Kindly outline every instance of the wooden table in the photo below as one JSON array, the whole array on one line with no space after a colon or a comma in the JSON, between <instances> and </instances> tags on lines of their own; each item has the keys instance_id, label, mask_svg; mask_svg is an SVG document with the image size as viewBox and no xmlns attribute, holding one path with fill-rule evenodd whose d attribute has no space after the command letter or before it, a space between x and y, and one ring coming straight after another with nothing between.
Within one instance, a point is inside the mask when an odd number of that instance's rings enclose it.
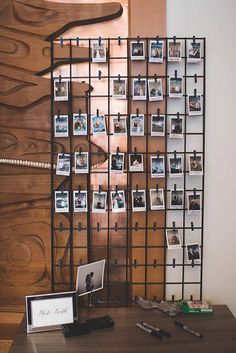
<instances>
[{"instance_id":1,"label":"wooden table","mask_svg":"<svg viewBox=\"0 0 236 353\"><path fill-rule=\"evenodd\" d=\"M220 306L215 306L215 310L214 314L202 316L188 316L181 313L176 318L204 335L204 339L200 339L175 326L173 320L163 313L155 309L148 311L138 308L111 308L95 309L88 314L89 318L105 315L109 315L115 320L115 328L95 331L88 335L70 338L64 338L62 331L55 331L40 333L26 335L26 324L24 318L11 348L10 353L80 353L153 353L236 353L236 320L226 305ZM143 320L159 327L171 333L172 337L160 340L146 333L135 326L135 323ZM80 317L85 317L86 312L82 312Z\"/></svg>"}]
</instances>

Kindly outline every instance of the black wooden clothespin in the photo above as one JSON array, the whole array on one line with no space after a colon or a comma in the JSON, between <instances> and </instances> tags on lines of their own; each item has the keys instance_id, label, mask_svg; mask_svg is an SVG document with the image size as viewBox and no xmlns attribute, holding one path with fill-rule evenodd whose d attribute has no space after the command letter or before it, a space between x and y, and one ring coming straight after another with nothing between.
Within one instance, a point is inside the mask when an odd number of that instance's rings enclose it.
<instances>
[{"instance_id":1,"label":"black wooden clothespin","mask_svg":"<svg viewBox=\"0 0 236 353\"><path fill-rule=\"evenodd\" d=\"M138 222L135 222L135 231L138 231Z\"/></svg>"},{"instance_id":2,"label":"black wooden clothespin","mask_svg":"<svg viewBox=\"0 0 236 353\"><path fill-rule=\"evenodd\" d=\"M82 228L81 222L79 222L78 225L78 232L81 232Z\"/></svg>"},{"instance_id":3,"label":"black wooden clothespin","mask_svg":"<svg viewBox=\"0 0 236 353\"><path fill-rule=\"evenodd\" d=\"M78 112L79 110L79 118L81 115L81 109L79 108Z\"/></svg>"},{"instance_id":4,"label":"black wooden clothespin","mask_svg":"<svg viewBox=\"0 0 236 353\"><path fill-rule=\"evenodd\" d=\"M134 154L137 155L137 149L138 148L134 147Z\"/></svg>"},{"instance_id":5,"label":"black wooden clothespin","mask_svg":"<svg viewBox=\"0 0 236 353\"><path fill-rule=\"evenodd\" d=\"M195 264L194 259L192 259L191 263L191 267L194 268Z\"/></svg>"},{"instance_id":6,"label":"black wooden clothespin","mask_svg":"<svg viewBox=\"0 0 236 353\"><path fill-rule=\"evenodd\" d=\"M157 108L157 115L159 119L160 116L160 108Z\"/></svg>"},{"instance_id":7,"label":"black wooden clothespin","mask_svg":"<svg viewBox=\"0 0 236 353\"><path fill-rule=\"evenodd\" d=\"M118 117L118 122L120 122L120 113L119 111L117 115Z\"/></svg>"},{"instance_id":8,"label":"black wooden clothespin","mask_svg":"<svg viewBox=\"0 0 236 353\"><path fill-rule=\"evenodd\" d=\"M96 112L98 118L99 116L99 109L97 109L97 114Z\"/></svg>"},{"instance_id":9,"label":"black wooden clothespin","mask_svg":"<svg viewBox=\"0 0 236 353\"><path fill-rule=\"evenodd\" d=\"M156 190L157 194L159 192L159 188L157 183L156 185Z\"/></svg>"},{"instance_id":10,"label":"black wooden clothespin","mask_svg":"<svg viewBox=\"0 0 236 353\"><path fill-rule=\"evenodd\" d=\"M196 157L196 150L193 151L194 157L195 159Z\"/></svg>"},{"instance_id":11,"label":"black wooden clothespin","mask_svg":"<svg viewBox=\"0 0 236 353\"><path fill-rule=\"evenodd\" d=\"M137 36L137 43L141 42L140 41L140 36Z\"/></svg>"},{"instance_id":12,"label":"black wooden clothespin","mask_svg":"<svg viewBox=\"0 0 236 353\"><path fill-rule=\"evenodd\" d=\"M118 40L118 44L120 47L121 43L121 37L119 35Z\"/></svg>"},{"instance_id":13,"label":"black wooden clothespin","mask_svg":"<svg viewBox=\"0 0 236 353\"><path fill-rule=\"evenodd\" d=\"M120 84L120 74L118 74L118 81Z\"/></svg>"},{"instance_id":14,"label":"black wooden clothespin","mask_svg":"<svg viewBox=\"0 0 236 353\"><path fill-rule=\"evenodd\" d=\"M117 157L119 153L119 146L117 146L116 153Z\"/></svg>"},{"instance_id":15,"label":"black wooden clothespin","mask_svg":"<svg viewBox=\"0 0 236 353\"><path fill-rule=\"evenodd\" d=\"M160 152L161 151L157 150L157 159L161 158L160 157Z\"/></svg>"},{"instance_id":16,"label":"black wooden clothespin","mask_svg":"<svg viewBox=\"0 0 236 353\"><path fill-rule=\"evenodd\" d=\"M174 184L174 192L176 192L177 186L176 188L176 184Z\"/></svg>"},{"instance_id":17,"label":"black wooden clothespin","mask_svg":"<svg viewBox=\"0 0 236 353\"><path fill-rule=\"evenodd\" d=\"M58 110L57 113L57 117L61 116L60 115L60 110Z\"/></svg>"},{"instance_id":18,"label":"black wooden clothespin","mask_svg":"<svg viewBox=\"0 0 236 353\"><path fill-rule=\"evenodd\" d=\"M77 37L76 40L76 46L79 47L79 37Z\"/></svg>"},{"instance_id":19,"label":"black wooden clothespin","mask_svg":"<svg viewBox=\"0 0 236 353\"><path fill-rule=\"evenodd\" d=\"M96 229L97 227L97 232L101 231L100 230L100 226L99 222L97 222L97 226Z\"/></svg>"},{"instance_id":20,"label":"black wooden clothespin","mask_svg":"<svg viewBox=\"0 0 236 353\"><path fill-rule=\"evenodd\" d=\"M82 186L78 185L78 189L79 195L81 192L81 187Z\"/></svg>"},{"instance_id":21,"label":"black wooden clothespin","mask_svg":"<svg viewBox=\"0 0 236 353\"><path fill-rule=\"evenodd\" d=\"M136 116L139 116L139 108L136 108Z\"/></svg>"},{"instance_id":22,"label":"black wooden clothespin","mask_svg":"<svg viewBox=\"0 0 236 353\"><path fill-rule=\"evenodd\" d=\"M176 296L172 295L172 303L176 302L175 301L175 297Z\"/></svg>"},{"instance_id":23,"label":"black wooden clothespin","mask_svg":"<svg viewBox=\"0 0 236 353\"><path fill-rule=\"evenodd\" d=\"M118 225L116 221L115 223L115 232L119 231L118 230Z\"/></svg>"},{"instance_id":24,"label":"black wooden clothespin","mask_svg":"<svg viewBox=\"0 0 236 353\"><path fill-rule=\"evenodd\" d=\"M62 79L60 74L59 77L59 83L61 83L61 79Z\"/></svg>"},{"instance_id":25,"label":"black wooden clothespin","mask_svg":"<svg viewBox=\"0 0 236 353\"><path fill-rule=\"evenodd\" d=\"M117 196L118 193L118 188L117 184L115 190Z\"/></svg>"},{"instance_id":26,"label":"black wooden clothespin","mask_svg":"<svg viewBox=\"0 0 236 353\"><path fill-rule=\"evenodd\" d=\"M194 79L194 83L197 83L197 74L195 72Z\"/></svg>"},{"instance_id":27,"label":"black wooden clothespin","mask_svg":"<svg viewBox=\"0 0 236 353\"><path fill-rule=\"evenodd\" d=\"M191 231L194 231L194 225L192 221L191 224Z\"/></svg>"},{"instance_id":28,"label":"black wooden clothespin","mask_svg":"<svg viewBox=\"0 0 236 353\"><path fill-rule=\"evenodd\" d=\"M180 115L178 111L177 113L177 117L178 121L180 117L179 115Z\"/></svg>"},{"instance_id":29,"label":"black wooden clothespin","mask_svg":"<svg viewBox=\"0 0 236 353\"><path fill-rule=\"evenodd\" d=\"M62 221L61 223L60 221L59 227L59 231L62 232L64 228L63 225Z\"/></svg>"},{"instance_id":30,"label":"black wooden clothespin","mask_svg":"<svg viewBox=\"0 0 236 353\"><path fill-rule=\"evenodd\" d=\"M138 192L138 184L136 184L136 192Z\"/></svg>"},{"instance_id":31,"label":"black wooden clothespin","mask_svg":"<svg viewBox=\"0 0 236 353\"><path fill-rule=\"evenodd\" d=\"M176 36L173 36L173 40L175 46L176 43Z\"/></svg>"},{"instance_id":32,"label":"black wooden clothespin","mask_svg":"<svg viewBox=\"0 0 236 353\"><path fill-rule=\"evenodd\" d=\"M100 194L101 192L101 185L99 185L99 189L98 190Z\"/></svg>"},{"instance_id":33,"label":"black wooden clothespin","mask_svg":"<svg viewBox=\"0 0 236 353\"><path fill-rule=\"evenodd\" d=\"M194 95L196 98L197 94L197 89L194 89Z\"/></svg>"},{"instance_id":34,"label":"black wooden clothespin","mask_svg":"<svg viewBox=\"0 0 236 353\"><path fill-rule=\"evenodd\" d=\"M176 79L178 78L177 70L175 70L174 73L175 80Z\"/></svg>"},{"instance_id":35,"label":"black wooden clothespin","mask_svg":"<svg viewBox=\"0 0 236 353\"><path fill-rule=\"evenodd\" d=\"M134 268L137 268L138 264L137 266L137 261L138 260L134 259Z\"/></svg>"},{"instance_id":36,"label":"black wooden clothespin","mask_svg":"<svg viewBox=\"0 0 236 353\"><path fill-rule=\"evenodd\" d=\"M175 232L176 227L175 224L174 220L172 223L172 227Z\"/></svg>"},{"instance_id":37,"label":"black wooden clothespin","mask_svg":"<svg viewBox=\"0 0 236 353\"><path fill-rule=\"evenodd\" d=\"M155 72L154 77L155 82L157 82L157 76Z\"/></svg>"},{"instance_id":38,"label":"black wooden clothespin","mask_svg":"<svg viewBox=\"0 0 236 353\"><path fill-rule=\"evenodd\" d=\"M101 36L99 36L98 41L98 45L101 46Z\"/></svg>"},{"instance_id":39,"label":"black wooden clothespin","mask_svg":"<svg viewBox=\"0 0 236 353\"><path fill-rule=\"evenodd\" d=\"M190 301L193 301L193 295L190 295Z\"/></svg>"},{"instance_id":40,"label":"black wooden clothespin","mask_svg":"<svg viewBox=\"0 0 236 353\"><path fill-rule=\"evenodd\" d=\"M159 42L159 36L157 34L156 39L156 44L160 43Z\"/></svg>"},{"instance_id":41,"label":"black wooden clothespin","mask_svg":"<svg viewBox=\"0 0 236 353\"><path fill-rule=\"evenodd\" d=\"M141 77L140 73L138 76L138 81L140 84Z\"/></svg>"},{"instance_id":42,"label":"black wooden clothespin","mask_svg":"<svg viewBox=\"0 0 236 353\"><path fill-rule=\"evenodd\" d=\"M116 258L114 261L114 268L118 268L118 260Z\"/></svg>"},{"instance_id":43,"label":"black wooden clothespin","mask_svg":"<svg viewBox=\"0 0 236 353\"><path fill-rule=\"evenodd\" d=\"M176 150L174 150L174 157L176 160L177 157Z\"/></svg>"},{"instance_id":44,"label":"black wooden clothespin","mask_svg":"<svg viewBox=\"0 0 236 353\"><path fill-rule=\"evenodd\" d=\"M156 231L157 230L157 226L155 221L153 225L153 230Z\"/></svg>"},{"instance_id":45,"label":"black wooden clothespin","mask_svg":"<svg viewBox=\"0 0 236 353\"><path fill-rule=\"evenodd\" d=\"M196 187L195 189L194 187L193 192L194 198L196 195Z\"/></svg>"},{"instance_id":46,"label":"black wooden clothespin","mask_svg":"<svg viewBox=\"0 0 236 353\"><path fill-rule=\"evenodd\" d=\"M82 147L80 145L79 150L79 155L83 154L82 153Z\"/></svg>"},{"instance_id":47,"label":"black wooden clothespin","mask_svg":"<svg viewBox=\"0 0 236 353\"><path fill-rule=\"evenodd\" d=\"M195 36L193 36L193 40L192 44L195 44L196 43L196 39Z\"/></svg>"},{"instance_id":48,"label":"black wooden clothespin","mask_svg":"<svg viewBox=\"0 0 236 353\"><path fill-rule=\"evenodd\" d=\"M173 258L172 265L172 266L174 269L176 265L176 261L175 258Z\"/></svg>"},{"instance_id":49,"label":"black wooden clothespin","mask_svg":"<svg viewBox=\"0 0 236 353\"><path fill-rule=\"evenodd\" d=\"M157 261L158 260L154 259L154 265L153 263L154 268L157 268Z\"/></svg>"},{"instance_id":50,"label":"black wooden clothespin","mask_svg":"<svg viewBox=\"0 0 236 353\"><path fill-rule=\"evenodd\" d=\"M101 80L102 74L101 70L99 70L98 73L98 79Z\"/></svg>"},{"instance_id":51,"label":"black wooden clothespin","mask_svg":"<svg viewBox=\"0 0 236 353\"><path fill-rule=\"evenodd\" d=\"M60 39L60 46L63 47L64 43L63 44L64 41L62 37Z\"/></svg>"}]
</instances>

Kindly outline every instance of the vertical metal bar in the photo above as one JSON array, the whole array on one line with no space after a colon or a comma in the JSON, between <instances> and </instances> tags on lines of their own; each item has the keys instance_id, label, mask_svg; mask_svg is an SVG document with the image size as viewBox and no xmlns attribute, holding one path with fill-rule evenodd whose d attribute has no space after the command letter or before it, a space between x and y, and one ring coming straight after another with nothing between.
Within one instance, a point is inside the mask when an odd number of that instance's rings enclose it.
<instances>
[{"instance_id":1,"label":"vertical metal bar","mask_svg":"<svg viewBox=\"0 0 236 353\"><path fill-rule=\"evenodd\" d=\"M130 183L129 164L130 142L129 126L130 104L130 62L129 58L130 54L129 47L129 42L128 37L126 41L127 51L127 121L126 119L127 125L127 158L126 162L127 176L126 183L127 181L126 190L126 202L127 206L126 215L126 306L128 306L129 302L129 272L130 274L129 265L129 229L130 221L129 219L131 203L130 200Z\"/></svg>"},{"instance_id":2,"label":"vertical metal bar","mask_svg":"<svg viewBox=\"0 0 236 353\"><path fill-rule=\"evenodd\" d=\"M88 204L87 221L87 257L88 263L92 261L91 237L91 226L90 228L91 220L91 191L90 193L91 187L91 135L91 127L90 123L91 119L91 89L90 91L91 83L91 39L88 40L89 48L89 65L88 70L89 82L88 100L87 113L87 119L88 149L89 163L88 167L87 182L87 200Z\"/></svg>"},{"instance_id":3,"label":"vertical metal bar","mask_svg":"<svg viewBox=\"0 0 236 353\"><path fill-rule=\"evenodd\" d=\"M110 157L111 159L110 152L111 154L110 147L110 38L108 38L108 195L107 199L108 211L108 216L107 221L108 225L107 236L107 305L109 308L110 304L110 206L111 208L110 201Z\"/></svg>"}]
</instances>

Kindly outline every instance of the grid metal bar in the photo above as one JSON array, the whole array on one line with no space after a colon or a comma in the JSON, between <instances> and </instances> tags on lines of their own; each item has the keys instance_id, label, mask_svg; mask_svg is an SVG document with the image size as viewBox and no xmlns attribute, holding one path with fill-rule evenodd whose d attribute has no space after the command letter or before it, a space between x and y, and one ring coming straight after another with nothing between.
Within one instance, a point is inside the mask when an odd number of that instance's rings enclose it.
<instances>
[{"instance_id":1,"label":"grid metal bar","mask_svg":"<svg viewBox=\"0 0 236 353\"><path fill-rule=\"evenodd\" d=\"M107 221L108 225L107 236L107 264L108 268L107 275L107 280L109 284L110 278L109 266L110 262L110 228L109 230L110 224L110 180L111 176L110 169L111 158L110 145L110 135L108 135L108 203L107 201L108 207L108 214ZM110 44L110 39L108 39L108 60L107 58L108 64L108 131L110 131L110 80L110 53L111 49ZM108 285L107 292L108 306L109 308L110 290Z\"/></svg>"}]
</instances>

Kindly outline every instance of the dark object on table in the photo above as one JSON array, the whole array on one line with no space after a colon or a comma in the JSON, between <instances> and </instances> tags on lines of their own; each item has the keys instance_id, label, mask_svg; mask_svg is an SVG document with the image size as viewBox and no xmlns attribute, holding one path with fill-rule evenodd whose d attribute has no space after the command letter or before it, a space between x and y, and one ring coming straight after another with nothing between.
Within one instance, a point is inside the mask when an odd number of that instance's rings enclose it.
<instances>
[{"instance_id":1,"label":"dark object on table","mask_svg":"<svg viewBox=\"0 0 236 353\"><path fill-rule=\"evenodd\" d=\"M203 338L203 335L191 329L186 325L178 321L174 321L175 325L194 335L199 338Z\"/></svg>"},{"instance_id":2,"label":"dark object on table","mask_svg":"<svg viewBox=\"0 0 236 353\"><path fill-rule=\"evenodd\" d=\"M94 330L109 328L114 327L115 324L112 318L108 315L106 316L105 316L93 319L87 320L86 319L86 324L91 331Z\"/></svg>"},{"instance_id":3,"label":"dark object on table","mask_svg":"<svg viewBox=\"0 0 236 353\"><path fill-rule=\"evenodd\" d=\"M66 324L62 325L62 330L65 337L71 337L85 335L90 333L91 331L86 323L81 323L83 324Z\"/></svg>"}]
</instances>

